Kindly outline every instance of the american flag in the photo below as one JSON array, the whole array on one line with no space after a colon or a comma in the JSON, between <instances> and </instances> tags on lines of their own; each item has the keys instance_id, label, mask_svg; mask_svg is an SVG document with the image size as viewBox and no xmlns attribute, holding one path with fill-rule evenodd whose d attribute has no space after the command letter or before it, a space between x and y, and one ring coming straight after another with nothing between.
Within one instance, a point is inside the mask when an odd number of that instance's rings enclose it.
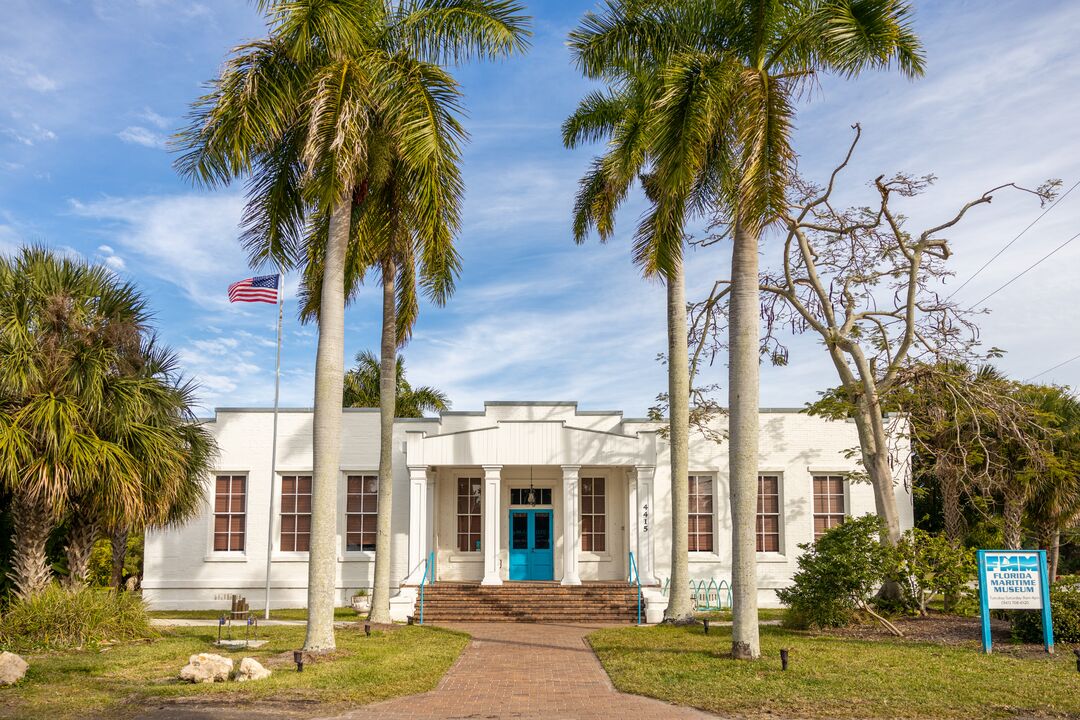
<instances>
[{"instance_id":1,"label":"american flag","mask_svg":"<svg viewBox=\"0 0 1080 720\"><path fill-rule=\"evenodd\" d=\"M273 304L277 302L278 298L279 274L248 278L231 284L228 289L229 302L261 302Z\"/></svg>"}]
</instances>

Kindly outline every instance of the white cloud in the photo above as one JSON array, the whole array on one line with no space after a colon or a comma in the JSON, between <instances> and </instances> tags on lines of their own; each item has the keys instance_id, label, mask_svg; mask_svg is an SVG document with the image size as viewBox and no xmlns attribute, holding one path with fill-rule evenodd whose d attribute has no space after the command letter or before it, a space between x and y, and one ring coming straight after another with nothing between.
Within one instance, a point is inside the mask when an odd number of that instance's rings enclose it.
<instances>
[{"instance_id":1,"label":"white cloud","mask_svg":"<svg viewBox=\"0 0 1080 720\"><path fill-rule=\"evenodd\" d=\"M157 113L150 108L146 107L138 116L142 119L160 129L167 129L171 123L169 119Z\"/></svg>"},{"instance_id":2,"label":"white cloud","mask_svg":"<svg viewBox=\"0 0 1080 720\"><path fill-rule=\"evenodd\" d=\"M8 56L0 56L0 67L30 90L40 93L50 93L60 88L60 82L41 71L32 64L22 60Z\"/></svg>"},{"instance_id":3,"label":"white cloud","mask_svg":"<svg viewBox=\"0 0 1080 720\"><path fill-rule=\"evenodd\" d=\"M225 292L229 283L248 275L247 263L237 240L237 227L242 208L242 200L238 195L220 193L211 195L154 196L127 198L108 198L88 202L73 200L70 205L76 215L101 222L100 232L108 238L108 244L122 247L130 260L137 257L141 270L177 286L196 304L203 307L221 309L229 306ZM232 312L245 312L234 307Z\"/></svg>"},{"instance_id":4,"label":"white cloud","mask_svg":"<svg viewBox=\"0 0 1080 720\"><path fill-rule=\"evenodd\" d=\"M125 142L139 145L151 148L160 148L164 146L165 142L164 136L141 126L129 126L117 133L117 137Z\"/></svg>"}]
</instances>

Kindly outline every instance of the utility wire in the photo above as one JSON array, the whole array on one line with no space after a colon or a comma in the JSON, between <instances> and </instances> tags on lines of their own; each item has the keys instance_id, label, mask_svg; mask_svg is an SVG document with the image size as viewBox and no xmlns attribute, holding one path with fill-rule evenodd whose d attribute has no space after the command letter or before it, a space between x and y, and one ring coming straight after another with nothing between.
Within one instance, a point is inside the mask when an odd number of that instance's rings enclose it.
<instances>
[{"instance_id":1,"label":"utility wire","mask_svg":"<svg viewBox=\"0 0 1080 720\"><path fill-rule=\"evenodd\" d=\"M1052 210L1072 192L1080 185L1080 180L1079 180L1063 194L1058 197L1053 203L1046 208L1027 226L988 260L973 274L951 293L945 300L948 301L973 280L1038 222L1048 213Z\"/></svg>"},{"instance_id":2,"label":"utility wire","mask_svg":"<svg viewBox=\"0 0 1080 720\"><path fill-rule=\"evenodd\" d=\"M1068 239L1034 263L1022 271L981 299L970 306L972 308L982 305L987 300L1010 285L1014 282L1049 258L1075 240L1080 237L1080 232Z\"/></svg>"},{"instance_id":3,"label":"utility wire","mask_svg":"<svg viewBox=\"0 0 1080 720\"><path fill-rule=\"evenodd\" d=\"M1080 359L1080 355L1076 355L1052 367L1026 379L1024 382L1028 382L1070 363Z\"/></svg>"}]
</instances>

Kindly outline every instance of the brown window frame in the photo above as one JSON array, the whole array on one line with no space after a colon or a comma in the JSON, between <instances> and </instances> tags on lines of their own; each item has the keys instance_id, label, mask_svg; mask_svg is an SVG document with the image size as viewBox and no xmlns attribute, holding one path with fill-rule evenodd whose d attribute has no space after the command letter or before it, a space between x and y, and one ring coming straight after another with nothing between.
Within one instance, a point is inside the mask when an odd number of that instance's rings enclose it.
<instances>
[{"instance_id":1,"label":"brown window frame","mask_svg":"<svg viewBox=\"0 0 1080 720\"><path fill-rule=\"evenodd\" d=\"M483 551L483 478L472 476L464 476L456 478L456 536L457 540L456 547L459 553L478 553Z\"/></svg>"},{"instance_id":2,"label":"brown window frame","mask_svg":"<svg viewBox=\"0 0 1080 720\"><path fill-rule=\"evenodd\" d=\"M708 474L690 474L688 478L688 552L716 553L715 509L716 476ZM700 492L702 480L708 483L708 492ZM707 542L702 541L707 538Z\"/></svg>"},{"instance_id":3,"label":"brown window frame","mask_svg":"<svg viewBox=\"0 0 1080 720\"><path fill-rule=\"evenodd\" d=\"M781 475L772 473L763 473L758 476L758 485L756 519L755 525L756 545L756 551L760 553L781 553ZM775 509L771 510L766 508L766 500L771 498L775 503ZM770 493L765 492L765 487L771 482L773 486Z\"/></svg>"},{"instance_id":4,"label":"brown window frame","mask_svg":"<svg viewBox=\"0 0 1080 720\"><path fill-rule=\"evenodd\" d=\"M359 552L374 553L376 548L377 520L379 497L378 493L379 477L376 473L351 473L346 476L345 552ZM353 489L358 482L359 492ZM374 487L373 491L368 488Z\"/></svg>"},{"instance_id":5,"label":"brown window frame","mask_svg":"<svg viewBox=\"0 0 1080 720\"><path fill-rule=\"evenodd\" d=\"M602 476L585 476L580 478L581 524L581 552L606 553L606 529L607 489L606 478Z\"/></svg>"},{"instance_id":6,"label":"brown window frame","mask_svg":"<svg viewBox=\"0 0 1080 720\"><path fill-rule=\"evenodd\" d=\"M830 474L822 474L812 476L813 528L813 536L815 541L826 531L841 524L847 517L846 479L844 475ZM819 492L819 480L825 483L825 492ZM839 499L839 511L835 510L834 500ZM838 482L839 492L830 491ZM819 530L819 519L825 527Z\"/></svg>"},{"instance_id":7,"label":"brown window frame","mask_svg":"<svg viewBox=\"0 0 1080 720\"><path fill-rule=\"evenodd\" d=\"M212 530L212 544L213 552L237 552L242 553L246 551L246 514L247 474L223 474L215 474L214 524ZM224 546L219 548L219 539L224 539ZM223 479L226 484L224 493L221 492ZM239 493L235 487L239 482ZM239 508L235 507L239 497Z\"/></svg>"},{"instance_id":8,"label":"brown window frame","mask_svg":"<svg viewBox=\"0 0 1080 720\"><path fill-rule=\"evenodd\" d=\"M280 552L308 552L310 548L311 510L311 492L312 476L308 474L287 474L281 476L279 545Z\"/></svg>"}]
</instances>

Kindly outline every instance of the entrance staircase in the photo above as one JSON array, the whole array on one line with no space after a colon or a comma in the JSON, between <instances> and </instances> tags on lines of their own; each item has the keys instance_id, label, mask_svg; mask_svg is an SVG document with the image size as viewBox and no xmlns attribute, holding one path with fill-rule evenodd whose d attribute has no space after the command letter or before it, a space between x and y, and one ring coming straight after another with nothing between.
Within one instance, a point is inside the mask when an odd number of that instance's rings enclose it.
<instances>
[{"instance_id":1,"label":"entrance staircase","mask_svg":"<svg viewBox=\"0 0 1080 720\"><path fill-rule=\"evenodd\" d=\"M438 582L425 588L424 623L455 621L478 622L520 622L543 623L569 622L634 623L637 617L637 588L625 582L590 582L577 586L562 586L555 582L509 582L499 586L486 586L465 583Z\"/></svg>"}]
</instances>

